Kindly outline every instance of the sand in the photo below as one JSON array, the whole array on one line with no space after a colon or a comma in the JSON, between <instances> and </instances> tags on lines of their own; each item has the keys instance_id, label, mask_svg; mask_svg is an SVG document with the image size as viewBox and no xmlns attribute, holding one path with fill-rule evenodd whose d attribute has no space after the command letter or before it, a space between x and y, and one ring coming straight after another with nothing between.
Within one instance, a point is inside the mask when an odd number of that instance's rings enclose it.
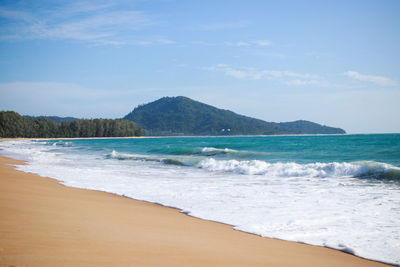
<instances>
[{"instance_id":1,"label":"sand","mask_svg":"<svg viewBox=\"0 0 400 267\"><path fill-rule=\"evenodd\" d=\"M63 186L55 180L14 170L10 164L23 164L23 162L0 157L0 266L308 266L388 266L377 262L366 260L332 249L266 238L234 230L228 225L202 220L182 214L179 210L98 191L79 189Z\"/></svg>"}]
</instances>

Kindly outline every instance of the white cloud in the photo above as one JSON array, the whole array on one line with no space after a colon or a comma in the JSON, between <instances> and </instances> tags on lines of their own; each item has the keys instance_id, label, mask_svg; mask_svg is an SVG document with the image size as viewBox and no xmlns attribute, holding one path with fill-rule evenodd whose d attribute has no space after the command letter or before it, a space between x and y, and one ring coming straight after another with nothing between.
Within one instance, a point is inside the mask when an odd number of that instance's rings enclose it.
<instances>
[{"instance_id":1,"label":"white cloud","mask_svg":"<svg viewBox=\"0 0 400 267\"><path fill-rule=\"evenodd\" d=\"M148 41L137 41L136 44L142 46L147 46L152 45L152 42Z\"/></svg>"},{"instance_id":2,"label":"white cloud","mask_svg":"<svg viewBox=\"0 0 400 267\"><path fill-rule=\"evenodd\" d=\"M131 43L142 46L160 45L169 45L176 44L176 42L175 41L164 38L157 38L151 37L146 40L142 40L136 41L131 42Z\"/></svg>"},{"instance_id":3,"label":"white cloud","mask_svg":"<svg viewBox=\"0 0 400 267\"><path fill-rule=\"evenodd\" d=\"M0 7L0 17L5 19L9 19L26 21L30 21L34 18L27 12L26 12L18 10L14 10L3 7Z\"/></svg>"},{"instance_id":4,"label":"white cloud","mask_svg":"<svg viewBox=\"0 0 400 267\"><path fill-rule=\"evenodd\" d=\"M259 46L264 47L271 46L272 44L270 41L266 40L256 40L252 41L242 41L236 42L236 46L240 47L251 46Z\"/></svg>"},{"instance_id":5,"label":"white cloud","mask_svg":"<svg viewBox=\"0 0 400 267\"><path fill-rule=\"evenodd\" d=\"M192 27L193 29L205 31L213 31L228 30L244 28L250 25L250 22L248 21L236 21L232 22L229 22L215 23L199 25L195 27Z\"/></svg>"},{"instance_id":6,"label":"white cloud","mask_svg":"<svg viewBox=\"0 0 400 267\"><path fill-rule=\"evenodd\" d=\"M236 46L240 46L238 47L245 46L250 46L250 44L246 42L240 41L236 43Z\"/></svg>"},{"instance_id":7,"label":"white cloud","mask_svg":"<svg viewBox=\"0 0 400 267\"><path fill-rule=\"evenodd\" d=\"M70 3L69 5L65 6L62 7L62 10L68 14L68 13L72 13L77 14L83 13L100 10L104 9L111 8L116 4L111 1L96 1L96 3L93 1L78 1L76 2Z\"/></svg>"},{"instance_id":8,"label":"white cloud","mask_svg":"<svg viewBox=\"0 0 400 267\"><path fill-rule=\"evenodd\" d=\"M386 77L373 75L369 75L361 74L355 71L348 71L344 73L346 74L345 75L353 79L365 82L368 82L383 86L392 86L396 85L396 82Z\"/></svg>"},{"instance_id":9,"label":"white cloud","mask_svg":"<svg viewBox=\"0 0 400 267\"><path fill-rule=\"evenodd\" d=\"M285 84L290 85L298 86L313 85L322 85L322 81L320 80L313 79L309 80L305 80L295 79L293 80L292 80L285 82Z\"/></svg>"},{"instance_id":10,"label":"white cloud","mask_svg":"<svg viewBox=\"0 0 400 267\"><path fill-rule=\"evenodd\" d=\"M83 2L78 4L60 5L50 8L33 10L21 10L3 7L0 7L0 17L7 22L0 26L0 39L5 40L44 39L63 40L67 39L72 40L84 41L93 44L106 44L119 45L129 42L125 36L132 36L134 32L154 23L145 13L130 9L115 8L113 4L107 3L94 4L89 2ZM160 39L157 43L170 44L172 41L165 39Z\"/></svg>"},{"instance_id":11,"label":"white cloud","mask_svg":"<svg viewBox=\"0 0 400 267\"><path fill-rule=\"evenodd\" d=\"M193 42L189 42L194 45L207 46L215 46L219 44L216 43L201 41L191 41Z\"/></svg>"},{"instance_id":12,"label":"white cloud","mask_svg":"<svg viewBox=\"0 0 400 267\"><path fill-rule=\"evenodd\" d=\"M196 41L192 41L191 44L205 46L227 46L246 47L265 47L273 45L271 44L273 43L267 40L252 40L244 41L240 40L242 41L232 42L214 42Z\"/></svg>"},{"instance_id":13,"label":"white cloud","mask_svg":"<svg viewBox=\"0 0 400 267\"><path fill-rule=\"evenodd\" d=\"M270 41L266 40L255 40L257 41L253 41L253 43L258 45L261 46L271 46L272 44Z\"/></svg>"},{"instance_id":14,"label":"white cloud","mask_svg":"<svg viewBox=\"0 0 400 267\"><path fill-rule=\"evenodd\" d=\"M161 39L157 39L156 42L160 44L167 44L165 45L171 44L175 44L176 42L172 40L163 38L159 38Z\"/></svg>"},{"instance_id":15,"label":"white cloud","mask_svg":"<svg viewBox=\"0 0 400 267\"><path fill-rule=\"evenodd\" d=\"M233 77L237 79L241 79L258 80L262 79L271 80L282 80L285 84L290 85L302 86L303 85L322 85L323 83L320 77L316 75L305 73L300 73L288 71L268 70L261 70L253 68L234 68L229 65L225 64L216 64L206 69L212 71L216 71L224 73L225 75Z\"/></svg>"}]
</instances>

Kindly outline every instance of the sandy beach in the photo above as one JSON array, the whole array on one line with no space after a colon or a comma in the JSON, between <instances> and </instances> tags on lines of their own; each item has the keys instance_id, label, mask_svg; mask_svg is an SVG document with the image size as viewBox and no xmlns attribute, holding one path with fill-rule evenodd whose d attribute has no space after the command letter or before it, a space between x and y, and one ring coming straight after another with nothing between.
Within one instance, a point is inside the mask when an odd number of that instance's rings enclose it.
<instances>
[{"instance_id":1,"label":"sandy beach","mask_svg":"<svg viewBox=\"0 0 400 267\"><path fill-rule=\"evenodd\" d=\"M102 192L72 188L61 185L58 181L15 170L11 164L24 164L21 162L0 156L0 266L335 266L388 266L377 262L365 260L336 250L297 243L265 238L233 230L231 226L199 219L182 214L179 210Z\"/></svg>"}]
</instances>

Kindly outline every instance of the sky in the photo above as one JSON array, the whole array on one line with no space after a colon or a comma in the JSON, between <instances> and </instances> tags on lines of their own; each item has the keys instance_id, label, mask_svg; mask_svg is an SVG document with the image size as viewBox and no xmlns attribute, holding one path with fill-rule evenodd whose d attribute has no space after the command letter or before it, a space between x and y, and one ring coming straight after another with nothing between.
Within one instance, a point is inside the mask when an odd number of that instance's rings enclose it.
<instances>
[{"instance_id":1,"label":"sky","mask_svg":"<svg viewBox=\"0 0 400 267\"><path fill-rule=\"evenodd\" d=\"M400 0L272 1L235 1L209 0L193 1L175 0L39 1L0 0L0 110L12 110L24 115L51 115L84 118L121 118L138 106L165 96L183 96L241 114L273 122L292 121L302 119L345 129L349 133L400 133Z\"/></svg>"}]
</instances>

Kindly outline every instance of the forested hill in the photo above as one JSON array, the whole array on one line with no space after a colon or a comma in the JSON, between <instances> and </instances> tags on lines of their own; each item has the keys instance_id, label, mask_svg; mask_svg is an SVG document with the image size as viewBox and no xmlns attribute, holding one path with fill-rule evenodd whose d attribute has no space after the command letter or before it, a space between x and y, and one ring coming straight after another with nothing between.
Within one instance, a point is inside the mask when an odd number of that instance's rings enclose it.
<instances>
[{"instance_id":1,"label":"forested hill","mask_svg":"<svg viewBox=\"0 0 400 267\"><path fill-rule=\"evenodd\" d=\"M286 134L342 134L346 132L339 128L334 128L303 120L299 121L280 123L269 122L237 114L231 111L217 108L182 96L177 97L165 97L153 102L139 106L123 118L125 119L135 121L139 127L143 128L145 135L263 135Z\"/></svg>"}]
</instances>

